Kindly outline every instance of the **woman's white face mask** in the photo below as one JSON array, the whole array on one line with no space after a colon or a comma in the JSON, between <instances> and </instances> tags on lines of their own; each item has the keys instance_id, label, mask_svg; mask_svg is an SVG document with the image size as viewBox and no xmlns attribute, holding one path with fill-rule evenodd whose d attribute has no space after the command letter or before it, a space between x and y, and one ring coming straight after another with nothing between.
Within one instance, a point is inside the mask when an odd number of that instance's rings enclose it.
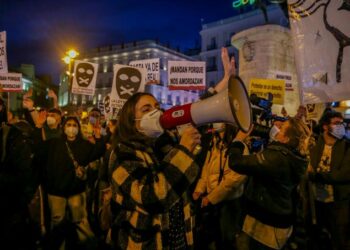
<instances>
[{"instance_id":1,"label":"woman's white face mask","mask_svg":"<svg viewBox=\"0 0 350 250\"><path fill-rule=\"evenodd\" d=\"M76 127L66 127L64 133L65 131L65 134L69 137L73 137L77 136L78 132L78 128Z\"/></svg>"},{"instance_id":2,"label":"woman's white face mask","mask_svg":"<svg viewBox=\"0 0 350 250\"><path fill-rule=\"evenodd\" d=\"M270 130L269 137L271 142L274 141L276 141L276 136L280 131L280 129L275 125L274 124Z\"/></svg>"},{"instance_id":3,"label":"woman's white face mask","mask_svg":"<svg viewBox=\"0 0 350 250\"><path fill-rule=\"evenodd\" d=\"M149 112L145 114L139 119L134 119L136 120L140 120L140 127L139 131L147 136L152 138L156 138L163 134L164 130L161 126L159 121L161 116L163 112L159 109L155 109L155 110Z\"/></svg>"}]
</instances>

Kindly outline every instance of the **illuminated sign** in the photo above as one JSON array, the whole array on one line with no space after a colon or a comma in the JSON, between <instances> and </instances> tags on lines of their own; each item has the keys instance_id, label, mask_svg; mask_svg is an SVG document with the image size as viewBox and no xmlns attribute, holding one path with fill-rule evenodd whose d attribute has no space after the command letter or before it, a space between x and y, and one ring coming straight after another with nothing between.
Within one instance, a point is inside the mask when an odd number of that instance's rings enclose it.
<instances>
[{"instance_id":1,"label":"illuminated sign","mask_svg":"<svg viewBox=\"0 0 350 250\"><path fill-rule=\"evenodd\" d=\"M234 0L232 4L233 8L239 8L245 5L250 4L248 5L253 5L255 2L255 0Z\"/></svg>"},{"instance_id":2,"label":"illuminated sign","mask_svg":"<svg viewBox=\"0 0 350 250\"><path fill-rule=\"evenodd\" d=\"M250 5L251 5L255 4L256 0L236 0L232 2L233 9L234 8L239 8L249 4ZM283 3L284 2L286 1L284 0L269 0L270 3L279 4Z\"/></svg>"}]
</instances>

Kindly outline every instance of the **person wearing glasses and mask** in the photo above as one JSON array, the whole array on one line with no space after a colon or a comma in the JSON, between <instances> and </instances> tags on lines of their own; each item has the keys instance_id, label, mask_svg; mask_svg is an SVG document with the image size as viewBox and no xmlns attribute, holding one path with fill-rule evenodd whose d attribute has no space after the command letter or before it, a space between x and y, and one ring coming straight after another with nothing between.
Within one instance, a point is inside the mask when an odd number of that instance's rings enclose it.
<instances>
[{"instance_id":1,"label":"person wearing glasses and mask","mask_svg":"<svg viewBox=\"0 0 350 250\"><path fill-rule=\"evenodd\" d=\"M162 113L158 101L149 93L136 93L128 99L121 110L118 122L118 128L117 132L118 142L116 146L117 162L115 169L112 175L112 189L114 202L118 205L119 211L112 227L112 240L117 248L124 249L186 249L194 244L192 231L194 224L193 215L190 208L189 197L186 191L195 180L199 172L199 168L195 162L193 152L195 148L200 142L200 133L193 127L187 127L183 133L179 144L173 147L163 159L157 157L155 145L157 138L164 132L159 123L159 118Z\"/></svg>"},{"instance_id":2,"label":"person wearing glasses and mask","mask_svg":"<svg viewBox=\"0 0 350 250\"><path fill-rule=\"evenodd\" d=\"M329 110L324 113L319 122L319 126L321 133L314 148L310 151L310 165L308 171L308 177L314 184L314 193L316 217L318 228L322 230L326 229L330 235L332 244L332 250L336 249L340 250L350 249L350 240L349 236L350 228L350 210L349 206L350 202L350 150L349 143L345 138L345 127L342 114L333 110ZM313 249L321 249L322 241L319 241L320 231L312 230L314 247Z\"/></svg>"}]
</instances>

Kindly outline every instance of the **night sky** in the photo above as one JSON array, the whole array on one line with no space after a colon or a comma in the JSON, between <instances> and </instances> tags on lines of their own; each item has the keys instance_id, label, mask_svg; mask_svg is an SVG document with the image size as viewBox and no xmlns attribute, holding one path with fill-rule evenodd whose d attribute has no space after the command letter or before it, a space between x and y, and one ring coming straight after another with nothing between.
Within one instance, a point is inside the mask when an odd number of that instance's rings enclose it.
<instances>
[{"instance_id":1,"label":"night sky","mask_svg":"<svg viewBox=\"0 0 350 250\"><path fill-rule=\"evenodd\" d=\"M60 0L0 0L0 31L7 30L7 50L9 67L17 67L22 63L35 64L37 74L49 74L53 76L54 83L59 83L58 75L64 66L61 60L65 52L72 47L80 51L96 47L133 41L158 38L161 43L169 42L171 47L175 48L179 46L182 51L195 46L195 42L200 40L199 32L201 28L201 22L206 23L233 16L237 14L232 7L232 0L173 0L153 0L149 1L135 0L86 0L82 1Z\"/></svg>"}]
</instances>

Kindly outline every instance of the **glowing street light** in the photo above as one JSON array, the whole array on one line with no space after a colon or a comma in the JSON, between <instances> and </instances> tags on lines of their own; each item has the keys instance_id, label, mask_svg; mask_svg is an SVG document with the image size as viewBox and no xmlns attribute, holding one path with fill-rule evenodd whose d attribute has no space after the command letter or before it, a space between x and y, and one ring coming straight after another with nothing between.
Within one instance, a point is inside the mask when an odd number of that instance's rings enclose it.
<instances>
[{"instance_id":1,"label":"glowing street light","mask_svg":"<svg viewBox=\"0 0 350 250\"><path fill-rule=\"evenodd\" d=\"M66 56L63 58L62 59L66 64L70 64L71 60L72 59L68 56Z\"/></svg>"},{"instance_id":2,"label":"glowing street light","mask_svg":"<svg viewBox=\"0 0 350 250\"><path fill-rule=\"evenodd\" d=\"M64 57L62 59L68 67L68 71L67 69L66 74L67 75L69 80L68 81L70 86L72 84L72 80L74 73L73 75L72 69L72 65L74 61L74 57L75 59L79 54L76 50L72 49L71 49L66 52Z\"/></svg>"},{"instance_id":3,"label":"glowing street light","mask_svg":"<svg viewBox=\"0 0 350 250\"><path fill-rule=\"evenodd\" d=\"M67 53L68 56L72 59L73 59L79 55L79 54L76 50L72 49L70 49Z\"/></svg>"}]
</instances>

